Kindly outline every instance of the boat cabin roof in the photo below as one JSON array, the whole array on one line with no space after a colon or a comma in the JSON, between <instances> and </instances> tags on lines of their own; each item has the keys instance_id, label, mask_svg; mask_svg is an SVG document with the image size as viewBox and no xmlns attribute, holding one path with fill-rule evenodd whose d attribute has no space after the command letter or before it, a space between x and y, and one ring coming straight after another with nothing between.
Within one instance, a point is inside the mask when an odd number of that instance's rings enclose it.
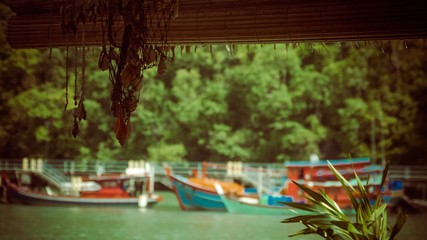
<instances>
[{"instance_id":1,"label":"boat cabin roof","mask_svg":"<svg viewBox=\"0 0 427 240\"><path fill-rule=\"evenodd\" d=\"M327 167L328 165L327 160L321 160L317 162L309 161L296 161L286 162L285 161L284 166L288 168L296 168L317 167ZM350 165L348 166L352 166L362 164L367 164L371 163L369 158L352 158L354 159L349 159L329 160L329 161L334 167L341 166L339 167Z\"/></svg>"}]
</instances>

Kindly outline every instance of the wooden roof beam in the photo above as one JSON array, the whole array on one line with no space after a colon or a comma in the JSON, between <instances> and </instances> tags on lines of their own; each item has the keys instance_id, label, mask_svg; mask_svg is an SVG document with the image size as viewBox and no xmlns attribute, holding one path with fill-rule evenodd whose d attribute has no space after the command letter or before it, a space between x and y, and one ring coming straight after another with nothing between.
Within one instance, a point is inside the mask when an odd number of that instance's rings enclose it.
<instances>
[{"instance_id":1,"label":"wooden roof beam","mask_svg":"<svg viewBox=\"0 0 427 240\"><path fill-rule=\"evenodd\" d=\"M262 1L248 0L244 1L234 0L179 0L179 16L171 21L168 37L168 43L177 45L200 44L208 44L302 42L354 41L396 39L427 38L427 2L418 0L394 1L379 0L374 1L310 0L306 1L294 0L268 0ZM64 0L15 0L10 3L11 9L17 14L9 20L8 33L8 41L13 48L21 48L63 47L67 45L81 45L82 26L79 26L77 36L63 34L60 26L61 18L59 8ZM101 22L86 23L85 30L85 45L101 46L103 39L103 30ZM118 37L122 35L123 21L118 20L114 27ZM154 30L149 33L155 39L160 39L160 34ZM153 26L157 25L154 20Z\"/></svg>"}]
</instances>

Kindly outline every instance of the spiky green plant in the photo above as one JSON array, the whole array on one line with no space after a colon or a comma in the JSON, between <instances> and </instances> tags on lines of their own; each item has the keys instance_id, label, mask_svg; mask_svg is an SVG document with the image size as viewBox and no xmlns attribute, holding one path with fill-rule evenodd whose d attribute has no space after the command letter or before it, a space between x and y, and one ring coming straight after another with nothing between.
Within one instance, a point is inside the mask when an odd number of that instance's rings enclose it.
<instances>
[{"instance_id":1,"label":"spiky green plant","mask_svg":"<svg viewBox=\"0 0 427 240\"><path fill-rule=\"evenodd\" d=\"M333 166L328 160L328 166L340 182L347 193L351 201L356 214L355 218L355 222L352 222L335 201L328 196L324 191L320 190L316 192L305 186L294 181L297 186L306 193L305 197L308 203L282 203L291 207L308 212L307 215L295 216L281 221L284 223L302 223L306 228L289 236L316 234L326 239L384 240L389 239L394 239L403 226L406 221L406 215L401 211L398 212L397 218L393 228L389 228L388 223L388 217L386 208L387 204L382 203L381 190L385 182L388 171L389 163L385 166L382 177L381 184L375 203L372 205L369 200L365 187L356 172L354 172L357 183L357 188L353 187ZM369 175L366 184L366 186L369 182Z\"/></svg>"}]
</instances>

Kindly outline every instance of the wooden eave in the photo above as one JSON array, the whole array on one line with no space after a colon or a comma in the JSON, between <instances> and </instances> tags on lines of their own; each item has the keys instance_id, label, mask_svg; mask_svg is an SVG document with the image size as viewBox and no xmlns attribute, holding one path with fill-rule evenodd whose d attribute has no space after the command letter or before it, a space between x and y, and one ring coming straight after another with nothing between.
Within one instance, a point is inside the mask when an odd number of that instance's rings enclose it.
<instances>
[{"instance_id":1,"label":"wooden eave","mask_svg":"<svg viewBox=\"0 0 427 240\"><path fill-rule=\"evenodd\" d=\"M427 1L419 0L394 1L386 0L355 1L351 0L199 0L179 0L179 6L178 17L171 21L168 37L168 43L177 45L212 44L227 44L305 42L361 41L377 40L427 38ZM8 4L15 15L8 21L8 41L13 48L29 48L60 47L71 45L81 44L82 27L78 27L77 36L71 37L63 34L61 28L61 17L59 8L65 0L11 0ZM102 27L101 21L85 24L85 45L101 46L103 40ZM123 21L116 21L115 29L119 37L123 28ZM159 36L154 31L152 36Z\"/></svg>"}]
</instances>

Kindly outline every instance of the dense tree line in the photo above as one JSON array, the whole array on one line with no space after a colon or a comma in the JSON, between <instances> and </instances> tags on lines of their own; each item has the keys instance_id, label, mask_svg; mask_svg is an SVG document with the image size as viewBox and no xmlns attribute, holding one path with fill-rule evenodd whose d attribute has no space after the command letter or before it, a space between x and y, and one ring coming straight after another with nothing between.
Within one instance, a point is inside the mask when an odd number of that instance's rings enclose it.
<instances>
[{"instance_id":1,"label":"dense tree line","mask_svg":"<svg viewBox=\"0 0 427 240\"><path fill-rule=\"evenodd\" d=\"M110 99L111 89L108 74L97 69L99 49L91 49L86 52L86 74L87 88L85 104L89 119L80 123L81 131L76 139L71 136L73 96L79 94L81 51L75 59L74 49L14 50L7 45L4 30L0 38L0 158L39 157L62 159L142 159L176 161L221 161L236 160L266 162L308 159L310 154L318 154L322 160L351 157L370 157L376 161L386 158L396 164L422 163L427 153L427 128L425 124L427 117L427 50L423 40L353 43L268 45L192 47L190 53L179 47L175 50L176 57L164 76L159 76L153 68L144 73L144 86L136 112L132 115L133 130L129 140L123 148L116 142L113 131L114 120L110 114ZM68 104L66 108L66 82L67 74L69 79L68 88ZM75 64L77 64L77 89L75 85ZM1 18L3 30L5 19ZM66 67L68 54L68 72Z\"/></svg>"}]
</instances>

